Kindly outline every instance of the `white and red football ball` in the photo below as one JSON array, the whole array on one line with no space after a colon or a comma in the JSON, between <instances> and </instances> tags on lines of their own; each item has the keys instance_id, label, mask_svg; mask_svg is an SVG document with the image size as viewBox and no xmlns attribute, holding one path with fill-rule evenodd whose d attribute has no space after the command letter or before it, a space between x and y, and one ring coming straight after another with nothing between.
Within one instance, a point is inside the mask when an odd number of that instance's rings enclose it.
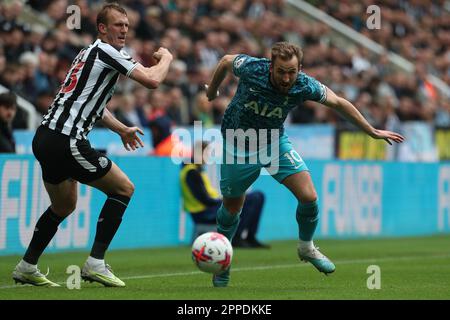
<instances>
[{"instance_id":1,"label":"white and red football ball","mask_svg":"<svg viewBox=\"0 0 450 320\"><path fill-rule=\"evenodd\" d=\"M215 274L219 274L228 269L231 264L233 253L233 249L231 244L225 236L216 232L208 232L197 237L192 246L192 258L194 262L201 271Z\"/></svg>"}]
</instances>

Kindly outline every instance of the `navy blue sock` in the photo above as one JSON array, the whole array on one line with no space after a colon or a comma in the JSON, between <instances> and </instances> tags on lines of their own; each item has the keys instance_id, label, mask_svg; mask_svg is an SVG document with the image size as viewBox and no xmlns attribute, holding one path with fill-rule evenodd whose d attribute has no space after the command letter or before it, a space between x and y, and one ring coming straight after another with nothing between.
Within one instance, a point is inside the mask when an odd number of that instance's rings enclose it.
<instances>
[{"instance_id":1,"label":"navy blue sock","mask_svg":"<svg viewBox=\"0 0 450 320\"><path fill-rule=\"evenodd\" d=\"M59 225L65 218L57 215L49 207L41 216L37 222L35 228L31 241L25 254L23 258L24 261L31 264L36 265L39 258L49 243L56 233Z\"/></svg>"},{"instance_id":2,"label":"navy blue sock","mask_svg":"<svg viewBox=\"0 0 450 320\"><path fill-rule=\"evenodd\" d=\"M121 195L109 195L102 209L98 220L96 234L93 246L90 254L93 258L100 259L104 259L105 253L121 223L123 215L131 198Z\"/></svg>"}]
</instances>

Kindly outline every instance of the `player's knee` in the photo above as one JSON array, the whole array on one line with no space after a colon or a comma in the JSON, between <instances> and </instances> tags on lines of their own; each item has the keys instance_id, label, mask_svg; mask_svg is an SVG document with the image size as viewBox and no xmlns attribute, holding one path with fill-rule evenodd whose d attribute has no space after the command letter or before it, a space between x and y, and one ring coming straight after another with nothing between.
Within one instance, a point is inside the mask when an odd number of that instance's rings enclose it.
<instances>
[{"instance_id":1,"label":"player's knee","mask_svg":"<svg viewBox=\"0 0 450 320\"><path fill-rule=\"evenodd\" d=\"M112 194L116 194L130 198L131 198L134 192L135 188L134 184L132 182L128 181L124 182L123 182L118 185L111 188L106 192L105 192L107 195Z\"/></svg>"},{"instance_id":2,"label":"player's knee","mask_svg":"<svg viewBox=\"0 0 450 320\"><path fill-rule=\"evenodd\" d=\"M74 203L67 207L67 211L68 215L74 212L76 208L76 204Z\"/></svg>"},{"instance_id":3,"label":"player's knee","mask_svg":"<svg viewBox=\"0 0 450 320\"><path fill-rule=\"evenodd\" d=\"M124 187L124 196L126 196L130 198L132 197L135 189L134 184L134 183L129 180L128 180Z\"/></svg>"},{"instance_id":4,"label":"player's knee","mask_svg":"<svg viewBox=\"0 0 450 320\"><path fill-rule=\"evenodd\" d=\"M135 189L135 185L129 180L127 182L122 185L120 189L117 193L128 197L131 198L134 193Z\"/></svg>"},{"instance_id":5,"label":"player's knee","mask_svg":"<svg viewBox=\"0 0 450 320\"><path fill-rule=\"evenodd\" d=\"M76 202L71 201L67 201L60 204L52 204L52 206L51 207L53 212L57 215L61 217L66 217L68 216L75 211L76 207Z\"/></svg>"},{"instance_id":6,"label":"player's knee","mask_svg":"<svg viewBox=\"0 0 450 320\"><path fill-rule=\"evenodd\" d=\"M130 193L130 198L134 193L135 189L135 185L130 181L130 191L129 189Z\"/></svg>"},{"instance_id":7,"label":"player's knee","mask_svg":"<svg viewBox=\"0 0 450 320\"><path fill-rule=\"evenodd\" d=\"M317 201L318 197L316 192L315 190L311 190L308 192L304 193L301 197L300 201L302 204L306 204L311 203Z\"/></svg>"}]
</instances>

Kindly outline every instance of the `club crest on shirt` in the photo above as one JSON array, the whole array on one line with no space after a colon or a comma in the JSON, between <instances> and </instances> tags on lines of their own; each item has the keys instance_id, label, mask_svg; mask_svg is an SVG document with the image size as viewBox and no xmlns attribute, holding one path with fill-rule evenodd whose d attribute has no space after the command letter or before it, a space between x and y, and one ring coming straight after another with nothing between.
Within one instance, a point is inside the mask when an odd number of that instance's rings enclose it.
<instances>
[{"instance_id":1,"label":"club crest on shirt","mask_svg":"<svg viewBox=\"0 0 450 320\"><path fill-rule=\"evenodd\" d=\"M101 157L97 160L99 161L99 165L103 168L106 168L107 164L108 166L108 162L107 158L103 157Z\"/></svg>"},{"instance_id":2,"label":"club crest on shirt","mask_svg":"<svg viewBox=\"0 0 450 320\"><path fill-rule=\"evenodd\" d=\"M131 59L131 56L124 50L120 50L120 54L126 59Z\"/></svg>"},{"instance_id":3,"label":"club crest on shirt","mask_svg":"<svg viewBox=\"0 0 450 320\"><path fill-rule=\"evenodd\" d=\"M241 66L245 59L245 57L241 57L241 58L235 60L234 65L236 69L237 69Z\"/></svg>"}]
</instances>

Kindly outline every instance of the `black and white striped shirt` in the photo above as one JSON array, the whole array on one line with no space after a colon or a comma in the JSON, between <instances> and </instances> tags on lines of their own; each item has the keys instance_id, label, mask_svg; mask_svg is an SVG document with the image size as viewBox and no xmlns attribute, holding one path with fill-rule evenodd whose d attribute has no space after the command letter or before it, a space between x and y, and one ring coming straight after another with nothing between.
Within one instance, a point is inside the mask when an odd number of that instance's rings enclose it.
<instances>
[{"instance_id":1,"label":"black and white striped shirt","mask_svg":"<svg viewBox=\"0 0 450 320\"><path fill-rule=\"evenodd\" d=\"M137 64L124 50L119 51L110 45L98 39L80 52L74 60L68 73L48 112L44 117L42 124L53 130L77 139L86 139L87 135L93 127L97 120L103 116L105 106L111 98L114 92L115 85L120 74L129 76Z\"/></svg>"}]
</instances>

